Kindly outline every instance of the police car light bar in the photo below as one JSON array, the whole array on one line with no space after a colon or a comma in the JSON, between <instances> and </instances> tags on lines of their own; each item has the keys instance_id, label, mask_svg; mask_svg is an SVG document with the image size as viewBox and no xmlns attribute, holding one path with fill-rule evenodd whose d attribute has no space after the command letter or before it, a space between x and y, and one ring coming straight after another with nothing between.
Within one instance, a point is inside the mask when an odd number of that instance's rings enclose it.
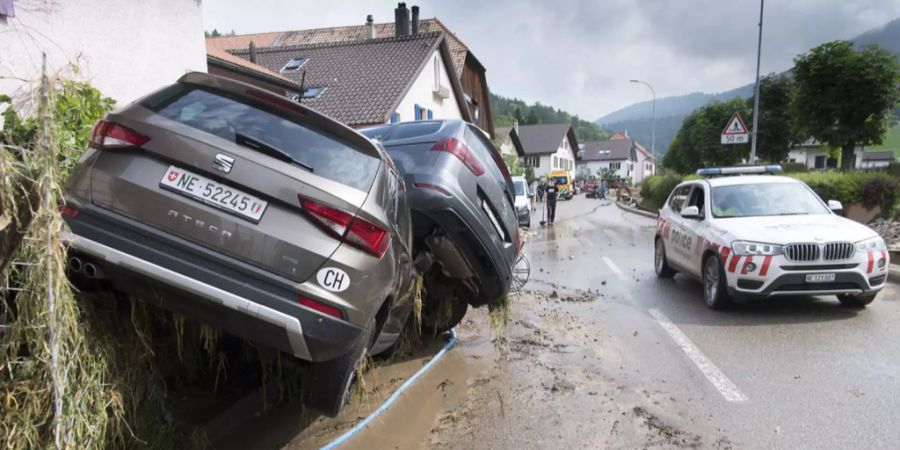
<instances>
[{"instance_id":1,"label":"police car light bar","mask_svg":"<svg viewBox=\"0 0 900 450\"><path fill-rule=\"evenodd\" d=\"M702 176L731 175L744 174L755 174L781 172L784 169L779 165L769 165L767 166L756 166L736 167L708 168L698 169L695 174Z\"/></svg>"}]
</instances>

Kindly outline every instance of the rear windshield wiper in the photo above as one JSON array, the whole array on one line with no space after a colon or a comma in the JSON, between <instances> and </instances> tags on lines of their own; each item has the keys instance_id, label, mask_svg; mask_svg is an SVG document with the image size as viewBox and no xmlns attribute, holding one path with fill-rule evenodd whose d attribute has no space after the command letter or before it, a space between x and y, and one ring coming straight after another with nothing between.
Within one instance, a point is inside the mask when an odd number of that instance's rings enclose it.
<instances>
[{"instance_id":1,"label":"rear windshield wiper","mask_svg":"<svg viewBox=\"0 0 900 450\"><path fill-rule=\"evenodd\" d=\"M286 162L296 164L310 172L314 172L313 166L295 159L290 153L256 139L240 133L235 133L235 142L238 144L255 150Z\"/></svg>"}]
</instances>

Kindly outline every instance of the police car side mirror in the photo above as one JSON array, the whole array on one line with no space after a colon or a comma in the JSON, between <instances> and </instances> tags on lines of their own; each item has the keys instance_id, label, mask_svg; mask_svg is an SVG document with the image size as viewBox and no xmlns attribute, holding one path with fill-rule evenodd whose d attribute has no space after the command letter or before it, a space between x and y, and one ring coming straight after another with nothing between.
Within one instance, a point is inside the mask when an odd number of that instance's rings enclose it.
<instances>
[{"instance_id":1,"label":"police car side mirror","mask_svg":"<svg viewBox=\"0 0 900 450\"><path fill-rule=\"evenodd\" d=\"M842 204L840 201L834 200L830 200L826 203L828 203L828 207L831 211L836 212L840 211L844 208L842 208Z\"/></svg>"},{"instance_id":2,"label":"police car side mirror","mask_svg":"<svg viewBox=\"0 0 900 450\"><path fill-rule=\"evenodd\" d=\"M698 206L688 206L681 210L681 216L685 218L701 218L701 215Z\"/></svg>"}]
</instances>

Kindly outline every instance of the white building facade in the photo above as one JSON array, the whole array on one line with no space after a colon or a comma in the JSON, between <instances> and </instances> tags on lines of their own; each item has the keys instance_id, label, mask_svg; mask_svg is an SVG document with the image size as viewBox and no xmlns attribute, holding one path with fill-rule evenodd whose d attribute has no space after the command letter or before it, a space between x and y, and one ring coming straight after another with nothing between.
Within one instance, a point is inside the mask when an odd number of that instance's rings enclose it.
<instances>
[{"instance_id":1,"label":"white building facade","mask_svg":"<svg viewBox=\"0 0 900 450\"><path fill-rule=\"evenodd\" d=\"M390 118L387 122L402 122L407 121L437 119L449 120L463 118L454 95L449 73L437 49L426 63Z\"/></svg>"},{"instance_id":2,"label":"white building facade","mask_svg":"<svg viewBox=\"0 0 900 450\"><path fill-rule=\"evenodd\" d=\"M104 95L113 98L120 106L175 81L188 71L207 71L201 0L164 0L142 1L101 0L51 1L24 0L14 2L15 17L0 16L0 92L15 97L33 89L41 74L42 53L46 53L49 74L61 73L67 78L89 82Z\"/></svg>"},{"instance_id":3,"label":"white building facade","mask_svg":"<svg viewBox=\"0 0 900 450\"><path fill-rule=\"evenodd\" d=\"M546 176L551 171L562 170L567 171L574 175L576 168L576 151L578 144L570 124L515 125L510 135L520 162L525 167L531 167L536 177Z\"/></svg>"}]
</instances>

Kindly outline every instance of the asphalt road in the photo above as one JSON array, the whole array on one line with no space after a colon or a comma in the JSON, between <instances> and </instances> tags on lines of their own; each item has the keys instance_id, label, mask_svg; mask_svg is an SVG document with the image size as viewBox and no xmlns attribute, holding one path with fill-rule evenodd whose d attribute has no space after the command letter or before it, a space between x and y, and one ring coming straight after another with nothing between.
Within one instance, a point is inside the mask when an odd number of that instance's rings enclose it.
<instances>
[{"instance_id":1,"label":"asphalt road","mask_svg":"<svg viewBox=\"0 0 900 450\"><path fill-rule=\"evenodd\" d=\"M557 223L552 227L539 227L537 217L533 221L535 234L526 247L532 263L532 288L600 291L602 308L582 309L583 319L615 337L626 366L662 395L685 399L677 413L684 424L702 423L722 434L737 448L898 448L900 438L900 288L891 284L868 309L856 310L842 308L834 297L782 298L739 305L727 311L711 311L703 303L700 283L679 275L673 280L657 280L652 269L654 220L625 212L609 202L580 198L559 204Z\"/></svg>"}]
</instances>

